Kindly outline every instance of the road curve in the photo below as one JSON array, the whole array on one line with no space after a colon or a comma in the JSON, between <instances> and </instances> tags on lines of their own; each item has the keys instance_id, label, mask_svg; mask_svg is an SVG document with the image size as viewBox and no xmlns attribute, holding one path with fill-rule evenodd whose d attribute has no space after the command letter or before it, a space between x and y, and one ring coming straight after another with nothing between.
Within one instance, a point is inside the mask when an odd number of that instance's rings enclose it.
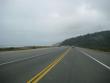
<instances>
[{"instance_id":1,"label":"road curve","mask_svg":"<svg viewBox=\"0 0 110 83\"><path fill-rule=\"evenodd\" d=\"M110 68L109 70L110 64L110 53L95 51L87 49L82 48L60 47L51 47L53 48L39 49L41 50L36 49L34 50L16 51L4 52L0 52L0 83L110 83ZM34 78L35 78L34 80L35 80L34 82L28 81ZM37 78L35 77L38 76ZM38 81L36 81L37 79ZM39 77L39 80L38 79Z\"/></svg>"}]
</instances>

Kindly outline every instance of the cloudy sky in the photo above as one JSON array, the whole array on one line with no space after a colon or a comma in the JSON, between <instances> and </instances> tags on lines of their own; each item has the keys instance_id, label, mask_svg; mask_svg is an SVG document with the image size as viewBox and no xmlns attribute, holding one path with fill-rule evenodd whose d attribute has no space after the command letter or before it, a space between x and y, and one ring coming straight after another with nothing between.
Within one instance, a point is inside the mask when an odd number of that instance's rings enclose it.
<instances>
[{"instance_id":1,"label":"cloudy sky","mask_svg":"<svg viewBox=\"0 0 110 83\"><path fill-rule=\"evenodd\" d=\"M67 38L78 36L78 35L90 33L105 30L110 30L110 0L0 0L0 46L13 46L32 45L50 45L59 42Z\"/></svg>"}]
</instances>

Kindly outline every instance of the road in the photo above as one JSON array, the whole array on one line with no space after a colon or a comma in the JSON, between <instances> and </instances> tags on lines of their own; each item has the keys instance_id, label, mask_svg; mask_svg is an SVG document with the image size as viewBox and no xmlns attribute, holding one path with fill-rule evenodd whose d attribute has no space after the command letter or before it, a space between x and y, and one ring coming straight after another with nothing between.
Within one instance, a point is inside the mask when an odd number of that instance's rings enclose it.
<instances>
[{"instance_id":1,"label":"road","mask_svg":"<svg viewBox=\"0 0 110 83\"><path fill-rule=\"evenodd\" d=\"M75 47L52 47L50 48L36 49L30 50L14 51L0 52L0 83L110 83L110 52L104 52L96 51L88 49L81 48Z\"/></svg>"}]
</instances>

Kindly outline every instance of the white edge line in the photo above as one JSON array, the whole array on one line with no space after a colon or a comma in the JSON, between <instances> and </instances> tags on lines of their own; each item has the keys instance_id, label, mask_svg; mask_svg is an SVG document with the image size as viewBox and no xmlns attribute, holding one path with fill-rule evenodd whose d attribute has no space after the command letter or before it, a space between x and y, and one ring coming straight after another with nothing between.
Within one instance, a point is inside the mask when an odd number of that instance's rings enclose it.
<instances>
[{"instance_id":1,"label":"white edge line","mask_svg":"<svg viewBox=\"0 0 110 83\"><path fill-rule=\"evenodd\" d=\"M0 64L0 66L12 63L22 61L30 59L36 57L43 55L49 54L47 52L46 54L42 54L37 56L34 56L22 59L15 60L3 63Z\"/></svg>"},{"instance_id":2,"label":"white edge line","mask_svg":"<svg viewBox=\"0 0 110 83\"><path fill-rule=\"evenodd\" d=\"M16 62L27 60L32 58L40 56L49 54L50 53L52 52L47 52L49 53L38 55L39 56L34 56L22 59L15 60L7 62L1 63L0 66L6 65L9 64Z\"/></svg>"},{"instance_id":3,"label":"white edge line","mask_svg":"<svg viewBox=\"0 0 110 83\"><path fill-rule=\"evenodd\" d=\"M106 68L110 70L110 67L103 63L99 61L87 53L83 51L80 50L80 52L84 54L95 61L100 64Z\"/></svg>"}]
</instances>

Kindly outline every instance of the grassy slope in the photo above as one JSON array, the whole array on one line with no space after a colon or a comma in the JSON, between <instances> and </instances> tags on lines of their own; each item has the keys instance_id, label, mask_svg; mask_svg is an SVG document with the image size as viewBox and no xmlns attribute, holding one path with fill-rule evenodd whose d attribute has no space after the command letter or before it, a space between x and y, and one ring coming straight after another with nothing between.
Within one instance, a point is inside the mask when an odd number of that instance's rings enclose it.
<instances>
[{"instance_id":1,"label":"grassy slope","mask_svg":"<svg viewBox=\"0 0 110 83\"><path fill-rule=\"evenodd\" d=\"M4 48L0 48L0 51L12 51L25 50L34 49L43 48L50 47L48 46L28 46L26 47L12 47Z\"/></svg>"},{"instance_id":2,"label":"grassy slope","mask_svg":"<svg viewBox=\"0 0 110 83\"><path fill-rule=\"evenodd\" d=\"M71 45L75 46L87 48L96 49L97 50L110 51L110 31L101 31L103 32L98 32L94 33L81 36L80 36L73 38L68 39L62 42L62 43L60 44L65 46L66 45L73 46Z\"/></svg>"}]
</instances>

